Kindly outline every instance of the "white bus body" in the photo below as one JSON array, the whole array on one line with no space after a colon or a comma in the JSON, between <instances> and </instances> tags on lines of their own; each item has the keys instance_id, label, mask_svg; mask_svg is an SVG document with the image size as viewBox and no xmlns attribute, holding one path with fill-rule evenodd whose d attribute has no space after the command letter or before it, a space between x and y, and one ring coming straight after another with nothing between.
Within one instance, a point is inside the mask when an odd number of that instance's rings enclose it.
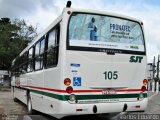
<instances>
[{"instance_id":1,"label":"white bus body","mask_svg":"<svg viewBox=\"0 0 160 120\"><path fill-rule=\"evenodd\" d=\"M89 10L83 10L68 8L64 8L62 15L57 19L35 40L13 61L12 74L12 91L15 98L20 100L28 106L29 113L31 113L32 109L58 117L62 117L70 115L91 114L96 114L129 111L145 111L148 102L146 86L146 70L147 60L146 55L145 40L143 32L143 25L141 21L132 18L111 13ZM56 42L50 42L50 37L52 40L54 36ZM53 43L52 47L48 46ZM90 24L86 24L89 22L93 22ZM92 36L90 32L94 32ZM95 40L91 40L93 36ZM93 17L95 20L91 21ZM20 58L20 62L15 62L19 60Z\"/></svg>"}]
</instances>

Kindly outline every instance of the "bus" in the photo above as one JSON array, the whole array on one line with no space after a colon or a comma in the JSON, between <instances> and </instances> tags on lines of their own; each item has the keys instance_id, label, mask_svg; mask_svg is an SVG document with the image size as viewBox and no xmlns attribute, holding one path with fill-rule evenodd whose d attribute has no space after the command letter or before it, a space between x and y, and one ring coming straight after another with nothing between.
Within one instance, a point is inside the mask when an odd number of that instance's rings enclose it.
<instances>
[{"instance_id":1,"label":"bus","mask_svg":"<svg viewBox=\"0 0 160 120\"><path fill-rule=\"evenodd\" d=\"M35 110L60 118L72 115L97 114L131 111L145 111L148 103L147 90L147 63L145 39L143 27L143 22L137 19L122 15L95 10L74 9L67 5L60 16L34 40L13 60L11 69L12 73L12 79L11 83L12 87L13 99L21 101L27 105L28 113L32 114L34 109Z\"/></svg>"}]
</instances>

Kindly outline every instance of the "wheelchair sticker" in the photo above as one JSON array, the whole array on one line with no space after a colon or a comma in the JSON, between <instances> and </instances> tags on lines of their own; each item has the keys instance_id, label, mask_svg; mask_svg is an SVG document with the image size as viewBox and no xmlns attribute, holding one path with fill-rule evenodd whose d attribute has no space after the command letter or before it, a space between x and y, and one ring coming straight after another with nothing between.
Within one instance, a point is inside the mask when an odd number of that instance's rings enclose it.
<instances>
[{"instance_id":1,"label":"wheelchair sticker","mask_svg":"<svg viewBox=\"0 0 160 120\"><path fill-rule=\"evenodd\" d=\"M81 77L73 77L73 86L81 86Z\"/></svg>"}]
</instances>

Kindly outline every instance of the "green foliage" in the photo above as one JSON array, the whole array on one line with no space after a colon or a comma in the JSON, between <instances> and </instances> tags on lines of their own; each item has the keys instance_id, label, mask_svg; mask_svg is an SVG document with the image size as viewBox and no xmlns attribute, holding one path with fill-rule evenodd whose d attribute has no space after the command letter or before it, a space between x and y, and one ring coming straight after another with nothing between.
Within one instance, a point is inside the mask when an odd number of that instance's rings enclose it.
<instances>
[{"instance_id":1,"label":"green foliage","mask_svg":"<svg viewBox=\"0 0 160 120\"><path fill-rule=\"evenodd\" d=\"M10 68L12 60L28 45L28 43L32 41L37 34L36 31L37 28L35 26L35 29L32 25L28 25L25 20L15 19L12 23L9 18L1 18L0 21L0 69L6 69L8 70Z\"/></svg>"}]
</instances>

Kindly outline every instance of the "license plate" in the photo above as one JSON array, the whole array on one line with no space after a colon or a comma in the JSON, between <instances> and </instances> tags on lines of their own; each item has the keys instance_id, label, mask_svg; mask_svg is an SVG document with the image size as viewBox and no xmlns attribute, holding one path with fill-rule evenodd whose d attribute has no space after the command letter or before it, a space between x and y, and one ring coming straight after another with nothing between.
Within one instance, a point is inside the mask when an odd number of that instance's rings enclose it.
<instances>
[{"instance_id":1,"label":"license plate","mask_svg":"<svg viewBox=\"0 0 160 120\"><path fill-rule=\"evenodd\" d=\"M102 94L104 95L107 95L116 94L116 91L113 89L108 89L106 90L102 90Z\"/></svg>"}]
</instances>

